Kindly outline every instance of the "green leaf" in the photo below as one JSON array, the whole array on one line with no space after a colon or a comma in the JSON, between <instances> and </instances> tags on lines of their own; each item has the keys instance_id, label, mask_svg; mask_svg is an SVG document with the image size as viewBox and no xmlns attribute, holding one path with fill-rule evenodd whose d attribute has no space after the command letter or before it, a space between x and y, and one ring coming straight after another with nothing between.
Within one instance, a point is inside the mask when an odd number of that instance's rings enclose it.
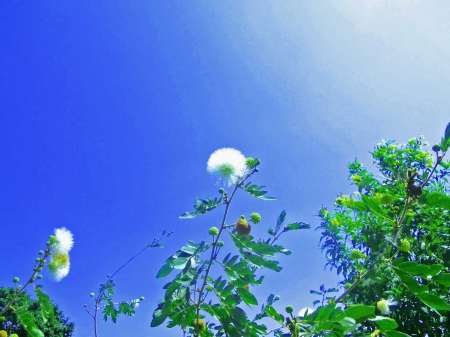
<instances>
[{"instance_id":1,"label":"green leaf","mask_svg":"<svg viewBox=\"0 0 450 337\"><path fill-rule=\"evenodd\" d=\"M445 209L450 210L450 197L444 194L438 192L434 192L425 196L427 197L419 200L423 203L425 203L429 205L429 206L440 207Z\"/></svg>"},{"instance_id":2,"label":"green leaf","mask_svg":"<svg viewBox=\"0 0 450 337\"><path fill-rule=\"evenodd\" d=\"M446 274L441 274L435 277L433 277L433 280L443 285L450 287L450 274L448 273L444 273Z\"/></svg>"},{"instance_id":3,"label":"green leaf","mask_svg":"<svg viewBox=\"0 0 450 337\"><path fill-rule=\"evenodd\" d=\"M220 198L215 198L213 199L209 198L203 199L197 198L194 205L195 212L186 212L182 214L179 218L184 219L193 218L206 213L214 209L222 204L222 199Z\"/></svg>"},{"instance_id":4,"label":"green leaf","mask_svg":"<svg viewBox=\"0 0 450 337\"><path fill-rule=\"evenodd\" d=\"M273 306L269 305L265 307L264 311L272 318L276 321L281 324L284 324L284 317L277 312Z\"/></svg>"},{"instance_id":5,"label":"green leaf","mask_svg":"<svg viewBox=\"0 0 450 337\"><path fill-rule=\"evenodd\" d=\"M263 196L268 192L262 190L262 189L267 186L263 186L251 185L251 182L249 182L243 187L241 188L245 191L255 197L264 200L276 200L276 198Z\"/></svg>"},{"instance_id":6,"label":"green leaf","mask_svg":"<svg viewBox=\"0 0 450 337\"><path fill-rule=\"evenodd\" d=\"M189 258L183 257L179 257L172 261L172 267L175 269L184 269L189 260Z\"/></svg>"},{"instance_id":7,"label":"green leaf","mask_svg":"<svg viewBox=\"0 0 450 337\"><path fill-rule=\"evenodd\" d=\"M362 197L361 195L362 200L367 207L375 213L376 213L383 216L385 215L384 212L381 207L377 204L373 198L363 194Z\"/></svg>"},{"instance_id":8,"label":"green leaf","mask_svg":"<svg viewBox=\"0 0 450 337\"><path fill-rule=\"evenodd\" d=\"M431 308L437 311L440 310L450 310L450 307L448 303L447 303L438 296L435 295L427 292L422 292L416 295L421 299L421 301Z\"/></svg>"},{"instance_id":9,"label":"green leaf","mask_svg":"<svg viewBox=\"0 0 450 337\"><path fill-rule=\"evenodd\" d=\"M244 302L248 305L258 305L258 303L256 297L249 291L244 288L237 288L237 292L241 297Z\"/></svg>"},{"instance_id":10,"label":"green leaf","mask_svg":"<svg viewBox=\"0 0 450 337\"><path fill-rule=\"evenodd\" d=\"M417 262L409 261L407 262L401 263L401 264L397 266L397 268L403 271L414 276L424 275L428 275L430 268L429 266L418 264Z\"/></svg>"},{"instance_id":11,"label":"green leaf","mask_svg":"<svg viewBox=\"0 0 450 337\"><path fill-rule=\"evenodd\" d=\"M382 316L378 316L372 319L369 319L370 321L375 322L379 329L383 330L387 330L396 329L398 326L394 319L387 317Z\"/></svg>"},{"instance_id":12,"label":"green leaf","mask_svg":"<svg viewBox=\"0 0 450 337\"><path fill-rule=\"evenodd\" d=\"M360 323L367 319L375 316L374 311L375 313L375 307L373 306L356 305L348 307L345 311L344 310L346 317L354 318L353 319L357 322L355 323Z\"/></svg>"},{"instance_id":13,"label":"green leaf","mask_svg":"<svg viewBox=\"0 0 450 337\"><path fill-rule=\"evenodd\" d=\"M257 158L247 158L246 163L249 168L252 169L259 165L260 164L260 160Z\"/></svg>"},{"instance_id":14,"label":"green leaf","mask_svg":"<svg viewBox=\"0 0 450 337\"><path fill-rule=\"evenodd\" d=\"M402 283L412 292L415 294L429 290L428 289L428 287L419 283L418 281L404 272L394 267L393 269L395 273L399 278Z\"/></svg>"},{"instance_id":15,"label":"green leaf","mask_svg":"<svg viewBox=\"0 0 450 337\"><path fill-rule=\"evenodd\" d=\"M33 319L33 317L31 313L25 308L27 307L19 307L14 311L16 314L20 322L24 327L30 337L45 337L42 331L38 328Z\"/></svg>"},{"instance_id":16,"label":"green leaf","mask_svg":"<svg viewBox=\"0 0 450 337\"><path fill-rule=\"evenodd\" d=\"M302 222L297 222L295 223L289 224L284 227L285 231L288 231L302 229L309 229L310 227L310 225Z\"/></svg>"},{"instance_id":17,"label":"green leaf","mask_svg":"<svg viewBox=\"0 0 450 337\"><path fill-rule=\"evenodd\" d=\"M388 337L411 337L410 335L400 332L393 330L390 330L382 332Z\"/></svg>"},{"instance_id":18,"label":"green leaf","mask_svg":"<svg viewBox=\"0 0 450 337\"><path fill-rule=\"evenodd\" d=\"M48 318L53 318L55 317L54 313L53 306L48 295L44 292L40 286L36 286L38 287L35 287L35 292L40 305L43 321L46 322Z\"/></svg>"},{"instance_id":19,"label":"green leaf","mask_svg":"<svg viewBox=\"0 0 450 337\"><path fill-rule=\"evenodd\" d=\"M156 278L162 278L170 274L173 269L173 266L172 268L171 263L172 261L168 262L166 262L166 264L161 267L157 274Z\"/></svg>"},{"instance_id":20,"label":"green leaf","mask_svg":"<svg viewBox=\"0 0 450 337\"><path fill-rule=\"evenodd\" d=\"M450 123L448 123L445 130L444 137L446 139L450 139Z\"/></svg>"}]
</instances>

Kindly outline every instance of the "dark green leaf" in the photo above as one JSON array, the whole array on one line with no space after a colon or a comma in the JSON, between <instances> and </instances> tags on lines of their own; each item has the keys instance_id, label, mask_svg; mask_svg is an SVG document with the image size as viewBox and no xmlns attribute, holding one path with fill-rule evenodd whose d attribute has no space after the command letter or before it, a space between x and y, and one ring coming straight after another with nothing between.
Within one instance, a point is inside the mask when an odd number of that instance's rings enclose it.
<instances>
[{"instance_id":1,"label":"dark green leaf","mask_svg":"<svg viewBox=\"0 0 450 337\"><path fill-rule=\"evenodd\" d=\"M309 229L310 227L310 225L302 222L297 222L295 223L289 224L284 227L286 232L287 231L302 229Z\"/></svg>"},{"instance_id":2,"label":"dark green leaf","mask_svg":"<svg viewBox=\"0 0 450 337\"><path fill-rule=\"evenodd\" d=\"M237 288L237 292L241 297L244 302L248 305L257 305L258 303L256 297L249 291L244 288Z\"/></svg>"},{"instance_id":3,"label":"dark green leaf","mask_svg":"<svg viewBox=\"0 0 450 337\"><path fill-rule=\"evenodd\" d=\"M345 310L345 313L348 318L349 317L353 318L357 323L361 323L362 322L368 318L375 317L375 307L373 306L355 305L350 307Z\"/></svg>"},{"instance_id":4,"label":"dark green leaf","mask_svg":"<svg viewBox=\"0 0 450 337\"><path fill-rule=\"evenodd\" d=\"M441 274L435 277L433 277L433 280L443 285L450 287L450 274L448 273L444 273L446 274Z\"/></svg>"},{"instance_id":5,"label":"dark green leaf","mask_svg":"<svg viewBox=\"0 0 450 337\"><path fill-rule=\"evenodd\" d=\"M387 317L382 316L378 316L372 319L369 319L370 321L375 322L379 329L383 330L387 330L396 329L398 326L394 319Z\"/></svg>"},{"instance_id":6,"label":"dark green leaf","mask_svg":"<svg viewBox=\"0 0 450 337\"><path fill-rule=\"evenodd\" d=\"M253 185L252 186L250 182L243 187L242 187L244 191L245 191L255 197L264 200L276 200L276 198L263 196L268 192L261 190L266 186L261 186Z\"/></svg>"},{"instance_id":7,"label":"dark green leaf","mask_svg":"<svg viewBox=\"0 0 450 337\"><path fill-rule=\"evenodd\" d=\"M447 303L439 297L433 294L426 292L422 292L416 295L421 299L421 301L431 308L435 310L450 310L450 307L448 303Z\"/></svg>"}]
</instances>

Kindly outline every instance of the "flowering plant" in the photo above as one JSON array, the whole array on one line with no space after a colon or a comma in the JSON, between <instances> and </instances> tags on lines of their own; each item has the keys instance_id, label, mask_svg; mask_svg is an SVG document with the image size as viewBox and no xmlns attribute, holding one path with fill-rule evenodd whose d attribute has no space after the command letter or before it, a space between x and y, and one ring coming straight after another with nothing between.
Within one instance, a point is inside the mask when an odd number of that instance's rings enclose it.
<instances>
[{"instance_id":1,"label":"flowering plant","mask_svg":"<svg viewBox=\"0 0 450 337\"><path fill-rule=\"evenodd\" d=\"M211 241L195 243L191 241L167 259L157 274L158 278L167 277L172 271L178 271L173 280L165 285L166 293L155 309L151 326L158 326L168 320L167 327L180 327L184 336L248 336L252 337L265 336L270 332L277 336L383 336L396 337L422 335L445 336L450 330L446 313L450 310L448 290L450 283L450 252L445 242L450 233L446 226L450 205L449 189L446 178L449 174L450 164L443 161L450 143L450 123L440 144L433 147L436 157L421 149L422 138L411 138L407 144L398 146L390 142L381 142L373 152L375 166L381 171L381 179L371 173L357 160L349 165L349 178L358 189L353 196L339 196L332 211L324 207L319 210L322 250L326 252L327 265L343 277L337 288L327 288L323 285L312 293L323 297L313 303L319 308L302 310L295 316L293 306L286 306L286 316L276 309L276 302L279 298L270 294L257 315L251 319L243 304L249 307L261 304L250 290L264 281L259 272L265 268L279 273L282 268L276 258L277 254L291 254L276 241L286 232L309 228L308 224L297 222L285 224L286 212L281 213L274 228L268 228L269 237L257 239L252 236L252 225L262 221L258 213L252 213L248 221L245 216L228 221L230 206L237 192L244 191L261 200L273 200L262 187L248 181L259 170L260 160L244 157L235 149L221 149L212 154L208 162L208 171L232 190L219 189L219 197L195 200L194 211L183 213L179 218L186 219L199 216L222 206L224 210L218 226L210 229ZM222 235L229 235L232 252L225 253ZM269 317L280 326L269 331L263 321Z\"/></svg>"}]
</instances>

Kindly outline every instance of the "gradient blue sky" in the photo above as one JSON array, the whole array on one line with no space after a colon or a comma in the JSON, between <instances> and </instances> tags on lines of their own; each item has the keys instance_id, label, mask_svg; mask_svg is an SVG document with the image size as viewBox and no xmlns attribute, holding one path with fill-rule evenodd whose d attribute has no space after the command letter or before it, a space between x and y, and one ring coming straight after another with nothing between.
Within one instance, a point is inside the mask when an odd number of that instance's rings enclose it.
<instances>
[{"instance_id":1,"label":"gradient blue sky","mask_svg":"<svg viewBox=\"0 0 450 337\"><path fill-rule=\"evenodd\" d=\"M4 1L0 8L0 215L2 246L0 258L0 285L9 286L14 275L26 281L37 253L55 228L66 226L75 236L70 275L58 284L43 278L44 289L76 324L75 337L93 337L91 318L84 312L83 303L92 304L89 292L95 292L106 277L166 228L175 234L164 242L166 249L147 251L116 277L117 301L146 296L135 317L120 317L117 324L99 323L100 336L182 336L179 330L149 327L153 311L168 279L154 279L165 259L190 239L197 241L207 239L208 228L219 223L220 210L190 221L177 219L180 214L191 209L195 197L216 196L217 188L206 172L206 160L216 148L235 147L248 156L261 158L261 171L252 181L268 186L269 194L279 199L270 203L239 194L229 219L258 211L264 220L253 231L262 236L284 208L289 222L306 221L314 228L320 223L314 215L322 205L331 206L338 194L354 192L347 178L346 164L356 158L371 166L369 151L383 138L401 141L423 134L430 143L438 142L449 119L450 93L450 6L447 1L318 0L296 1L54 1L36 2ZM281 274L266 272L265 284L254 291L261 300L271 293L281 295L280 309L290 303L298 310L316 299L308 293L323 283L333 287L338 279L334 273L323 272L325 259L317 248L319 233L311 230L293 233L282 242L295 254L281 258L284 269Z\"/></svg>"}]
</instances>

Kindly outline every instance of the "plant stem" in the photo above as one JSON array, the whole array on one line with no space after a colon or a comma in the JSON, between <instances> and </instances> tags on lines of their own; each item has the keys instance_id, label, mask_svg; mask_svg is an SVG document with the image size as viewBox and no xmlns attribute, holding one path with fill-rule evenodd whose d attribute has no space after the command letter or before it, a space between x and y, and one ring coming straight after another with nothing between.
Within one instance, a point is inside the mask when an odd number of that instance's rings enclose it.
<instances>
[{"instance_id":1,"label":"plant stem","mask_svg":"<svg viewBox=\"0 0 450 337\"><path fill-rule=\"evenodd\" d=\"M253 169L244 179L236 184L232 192L230 197L225 200L226 207L224 213L221 224L219 232L215 240L213 241L210 258L207 266L203 282L201 287L199 291L199 298L197 304L196 312L196 316L197 322L199 321L200 311L200 306L204 299L202 297L212 265L213 262L216 256L216 252L219 248L217 244L222 233L225 228L227 227L225 222L228 214L229 208L234 197L236 192L253 173L257 172L257 169ZM198 333L196 330L194 336L198 337Z\"/></svg>"},{"instance_id":2,"label":"plant stem","mask_svg":"<svg viewBox=\"0 0 450 337\"><path fill-rule=\"evenodd\" d=\"M34 283L37 274L40 272L39 269L43 268L46 262L45 259L49 257L51 253L50 247L47 247L44 255L39 262L37 266L34 267L33 273L29 279L26 283L13 297L8 304L6 304L4 308L0 313L0 317L4 315L9 309L16 299L24 290L28 285Z\"/></svg>"},{"instance_id":3,"label":"plant stem","mask_svg":"<svg viewBox=\"0 0 450 337\"><path fill-rule=\"evenodd\" d=\"M99 293L95 300L95 307L94 314L91 314L89 310L85 309L89 315L91 315L94 321L94 333L95 337L98 337L97 327L98 315L98 311L100 307L99 305L104 294L105 285L109 283L116 274L134 259L142 253L153 244L157 243L163 239L170 236L173 233L171 232L167 234L163 233L163 234L159 239L155 238L151 244L148 244L125 263L119 268L110 276L108 278L105 284L101 286L100 292Z\"/></svg>"}]
</instances>

